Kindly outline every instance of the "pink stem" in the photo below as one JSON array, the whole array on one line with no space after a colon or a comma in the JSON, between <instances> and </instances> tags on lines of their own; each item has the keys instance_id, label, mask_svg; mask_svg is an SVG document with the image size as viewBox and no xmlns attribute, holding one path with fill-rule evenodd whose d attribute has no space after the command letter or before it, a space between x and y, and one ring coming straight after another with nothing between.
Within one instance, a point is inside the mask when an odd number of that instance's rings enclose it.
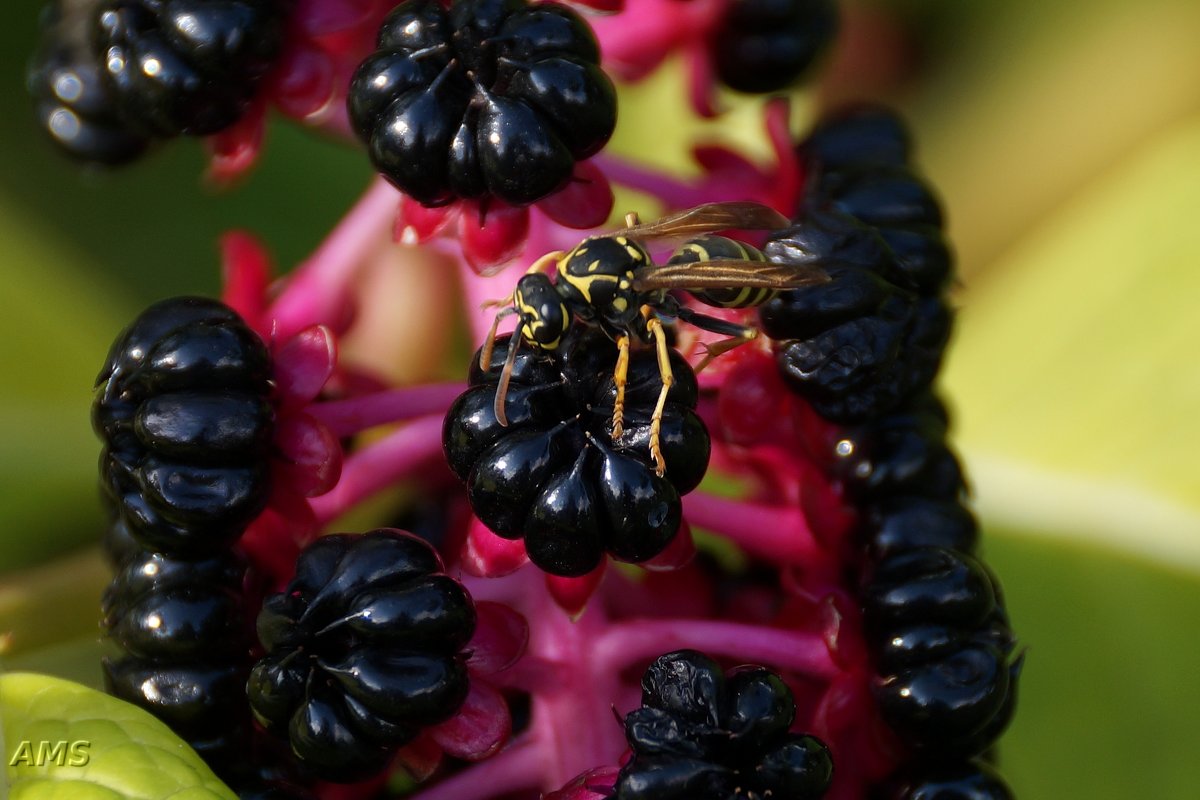
<instances>
[{"instance_id":1,"label":"pink stem","mask_svg":"<svg viewBox=\"0 0 1200 800\"><path fill-rule=\"evenodd\" d=\"M311 504L316 518L321 525L329 523L369 496L407 478L415 476L434 459L440 459L442 451L441 434L443 419L442 414L432 414L415 420L393 433L348 457L343 466L341 477L333 490L312 500Z\"/></svg>"},{"instance_id":2,"label":"pink stem","mask_svg":"<svg viewBox=\"0 0 1200 800\"><path fill-rule=\"evenodd\" d=\"M525 655L509 668L488 675L488 681L498 688L516 689L534 693L549 685L558 685L569 679L569 669L563 664L536 656Z\"/></svg>"},{"instance_id":3,"label":"pink stem","mask_svg":"<svg viewBox=\"0 0 1200 800\"><path fill-rule=\"evenodd\" d=\"M610 180L630 188L653 195L672 208L687 208L712 200L693 184L677 179L665 174L607 153L602 153L593 157L594 162Z\"/></svg>"},{"instance_id":4,"label":"pink stem","mask_svg":"<svg viewBox=\"0 0 1200 800\"><path fill-rule=\"evenodd\" d=\"M771 558L787 564L801 563L825 557L799 507L766 505L718 497L701 492L693 492L683 498L685 517L690 524L711 531L728 539L754 554Z\"/></svg>"},{"instance_id":5,"label":"pink stem","mask_svg":"<svg viewBox=\"0 0 1200 800\"><path fill-rule=\"evenodd\" d=\"M280 341L285 340L301 330L316 324L337 325L344 317L355 277L368 260L369 255L386 241L396 213L399 193L381 178L377 178L354 207L340 222L316 251L289 276L282 292L272 305L271 314L276 322L275 338Z\"/></svg>"},{"instance_id":6,"label":"pink stem","mask_svg":"<svg viewBox=\"0 0 1200 800\"><path fill-rule=\"evenodd\" d=\"M487 797L501 796L525 789L538 788L539 778L544 770L544 754L536 739L527 736L517 740L501 752L483 761L474 764L453 776L413 795L413 800L480 800Z\"/></svg>"},{"instance_id":7,"label":"pink stem","mask_svg":"<svg viewBox=\"0 0 1200 800\"><path fill-rule=\"evenodd\" d=\"M349 436L378 425L408 420L417 417L434 414L444 414L450 405L467 388L464 383L450 382L386 390L347 399L316 403L307 407L308 413L324 424L338 437Z\"/></svg>"},{"instance_id":8,"label":"pink stem","mask_svg":"<svg viewBox=\"0 0 1200 800\"><path fill-rule=\"evenodd\" d=\"M643 619L615 624L598 637L593 649L593 658L601 671L619 672L629 666L678 649L693 648L717 656L724 656L800 673L814 678L830 680L843 672L831 657L824 637L819 633L809 633L749 624L705 620Z\"/></svg>"}]
</instances>

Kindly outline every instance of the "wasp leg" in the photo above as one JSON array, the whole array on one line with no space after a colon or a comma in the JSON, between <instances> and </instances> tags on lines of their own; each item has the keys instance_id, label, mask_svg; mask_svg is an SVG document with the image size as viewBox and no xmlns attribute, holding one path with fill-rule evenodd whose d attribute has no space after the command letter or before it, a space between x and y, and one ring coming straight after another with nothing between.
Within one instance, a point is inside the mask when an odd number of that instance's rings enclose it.
<instances>
[{"instance_id":1,"label":"wasp leg","mask_svg":"<svg viewBox=\"0 0 1200 800\"><path fill-rule=\"evenodd\" d=\"M703 345L706 355L694 368L695 373L701 372L717 357L757 338L761 332L756 328L696 313L690 309L681 307L675 312L678 318L698 328L715 333L727 335L729 338Z\"/></svg>"},{"instance_id":2,"label":"wasp leg","mask_svg":"<svg viewBox=\"0 0 1200 800\"><path fill-rule=\"evenodd\" d=\"M630 345L630 337L626 334L622 334L617 338L618 357L614 371L614 381L616 392L613 415L612 430L612 438L615 440L623 434L623 412L628 369Z\"/></svg>"},{"instance_id":3,"label":"wasp leg","mask_svg":"<svg viewBox=\"0 0 1200 800\"><path fill-rule=\"evenodd\" d=\"M638 226L640 223L639 215L635 212L630 212L625 215L625 223L627 228L632 228Z\"/></svg>"},{"instance_id":4,"label":"wasp leg","mask_svg":"<svg viewBox=\"0 0 1200 800\"><path fill-rule=\"evenodd\" d=\"M493 409L495 417L502 427L508 427L508 422L505 409L507 392L515 363L517 353L523 338L517 333L509 340L509 348L504 365L497 386Z\"/></svg>"},{"instance_id":5,"label":"wasp leg","mask_svg":"<svg viewBox=\"0 0 1200 800\"><path fill-rule=\"evenodd\" d=\"M651 419L650 438L651 457L655 465L656 474L660 477L664 475L666 467L661 448L661 429L666 400L674 381L673 373L670 363L666 335L661 321L655 316L649 316L646 321L647 328L652 334L655 341L658 365L662 384L655 408ZM648 307L643 307L644 314Z\"/></svg>"},{"instance_id":6,"label":"wasp leg","mask_svg":"<svg viewBox=\"0 0 1200 800\"><path fill-rule=\"evenodd\" d=\"M548 266L560 260L567 255L562 250L550 252L537 259L527 270L525 274L535 274L541 272L548 272Z\"/></svg>"},{"instance_id":7,"label":"wasp leg","mask_svg":"<svg viewBox=\"0 0 1200 800\"><path fill-rule=\"evenodd\" d=\"M493 352L498 328L501 320L516 312L512 307L503 310L497 313L482 346L480 351L479 366L482 371L487 372L490 367Z\"/></svg>"}]
</instances>

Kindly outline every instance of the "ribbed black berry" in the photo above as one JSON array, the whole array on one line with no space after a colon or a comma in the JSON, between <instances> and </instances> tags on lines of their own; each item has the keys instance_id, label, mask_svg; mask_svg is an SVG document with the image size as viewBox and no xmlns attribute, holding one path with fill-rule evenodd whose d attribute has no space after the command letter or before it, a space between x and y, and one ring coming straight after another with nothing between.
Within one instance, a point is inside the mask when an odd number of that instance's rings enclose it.
<instances>
[{"instance_id":1,"label":"ribbed black berry","mask_svg":"<svg viewBox=\"0 0 1200 800\"><path fill-rule=\"evenodd\" d=\"M658 657L642 678L642 706L625 717L626 738L634 756L621 768L611 800L727 800L734 797L752 800L774 797L802 800L822 797L830 783L833 766L828 749L813 736L789 732L796 712L790 688L775 674L760 667L744 666L726 673L712 659L694 650L681 650Z\"/></svg>"},{"instance_id":2,"label":"ribbed black berry","mask_svg":"<svg viewBox=\"0 0 1200 800\"><path fill-rule=\"evenodd\" d=\"M817 59L834 39L838 26L837 4L832 0L734 0L729 5L723 21L716 28L709 46L719 79L734 90L752 93L764 93L783 89L795 82Z\"/></svg>"},{"instance_id":3,"label":"ribbed black berry","mask_svg":"<svg viewBox=\"0 0 1200 800\"><path fill-rule=\"evenodd\" d=\"M549 353L525 346L518 356L504 404L509 426L500 426L493 409L497 384L512 337L498 339L489 370L478 369L478 353L472 362L471 387L450 407L442 437L450 467L466 482L473 511L495 534L512 539L523 538L531 561L545 571L566 577L585 574L598 566L606 552L621 560L640 563L661 553L675 536L682 519L680 496L697 487L707 467L710 443L706 428L694 410L699 394L693 371L682 356L671 350L670 360L675 382L667 396L660 439L667 470L662 478L655 474L649 444L651 419L662 383L653 350L637 350L630 355L624 410L624 433L613 442L611 427L616 390L612 375L618 350L606 336L580 324L559 350Z\"/></svg>"},{"instance_id":4,"label":"ribbed black berry","mask_svg":"<svg viewBox=\"0 0 1200 800\"><path fill-rule=\"evenodd\" d=\"M889 497L922 497L938 501L953 502L964 496L966 491L963 473L957 457L947 444L945 409L933 395L926 394L913 399L909 404L870 422L848 430L835 446L835 474L842 479L849 492L858 500L879 502Z\"/></svg>"},{"instance_id":5,"label":"ribbed black berry","mask_svg":"<svg viewBox=\"0 0 1200 800\"><path fill-rule=\"evenodd\" d=\"M150 137L213 134L238 120L248 107L282 42L282 0L100 0L91 15L96 58L115 98L122 118L134 129Z\"/></svg>"},{"instance_id":6,"label":"ribbed black berry","mask_svg":"<svg viewBox=\"0 0 1200 800\"><path fill-rule=\"evenodd\" d=\"M860 594L868 643L872 646L878 678L874 691L884 718L909 746L922 753L968 758L986 751L1007 726L1013 711L1023 658L1014 654L1016 643L1007 619L997 579L972 553L976 535L974 520L959 504L965 492L961 468L945 442L948 420L945 408L933 395L923 395L885 416L845 432L836 446L835 472L856 502L869 508L863 519L862 533L868 553L874 557Z\"/></svg>"},{"instance_id":7,"label":"ribbed black berry","mask_svg":"<svg viewBox=\"0 0 1200 800\"><path fill-rule=\"evenodd\" d=\"M435 0L406 0L389 15L378 35L378 50L360 65L351 83L348 101L351 119L376 168L399 189L426 206L444 205L459 197L493 196L513 205L530 204L563 187L577 162L601 150L615 127L617 94L599 65L599 46L587 23L571 9L551 2L531 4L523 0L456 0L447 8Z\"/></svg>"},{"instance_id":8,"label":"ribbed black berry","mask_svg":"<svg viewBox=\"0 0 1200 800\"><path fill-rule=\"evenodd\" d=\"M246 689L255 717L268 731L287 738L294 756L317 776L334 781L358 781L383 768L398 747L410 741L423 728L453 717L467 696L468 680L463 649L475 630L474 604L461 585L444 574L438 554L417 536L394 529L379 529L362 535L338 534L323 537L300 554L294 577L284 592L268 598L258 619L258 634L266 654L253 668Z\"/></svg>"},{"instance_id":9,"label":"ribbed black berry","mask_svg":"<svg viewBox=\"0 0 1200 800\"><path fill-rule=\"evenodd\" d=\"M942 230L943 217L939 200L911 163L911 140L901 120L889 111L869 106L840 111L824 119L797 149L806 166L806 190L803 202L807 209L836 209L873 228L890 248L895 265L903 275L901 284L927 297L937 297L949 281L953 260Z\"/></svg>"},{"instance_id":10,"label":"ribbed black berry","mask_svg":"<svg viewBox=\"0 0 1200 800\"><path fill-rule=\"evenodd\" d=\"M109 692L151 712L184 738L224 780L237 776L252 738L249 712L242 688L248 673L251 642L243 586L246 574L246 562L230 551L203 558L187 559L142 550L127 554L102 600L103 624L123 655L102 661Z\"/></svg>"},{"instance_id":11,"label":"ribbed black berry","mask_svg":"<svg viewBox=\"0 0 1200 800\"><path fill-rule=\"evenodd\" d=\"M112 166L128 163L141 155L150 144L150 137L131 128L119 113L114 96L102 76L102 65L94 54L85 17L73 3L53 0L42 13L40 46L30 61L27 73L27 89L34 100L37 122L55 145L67 155L81 162Z\"/></svg>"},{"instance_id":12,"label":"ribbed black berry","mask_svg":"<svg viewBox=\"0 0 1200 800\"><path fill-rule=\"evenodd\" d=\"M959 500L937 500L915 495L894 495L873 503L867 507L863 516L862 534L870 555L877 560L896 552L916 547L931 546L947 548L973 554L978 540L978 525L974 516Z\"/></svg>"},{"instance_id":13,"label":"ribbed black berry","mask_svg":"<svg viewBox=\"0 0 1200 800\"><path fill-rule=\"evenodd\" d=\"M818 265L831 277L829 282L781 293L762 307L759 318L766 334L776 340L776 356L783 378L822 415L832 421L849 422L870 418L928 386L937 372L950 329L951 316L940 298L926 298L907 287L890 249L875 231L842 212L830 211L810 213L790 228L771 236L763 251L774 262Z\"/></svg>"},{"instance_id":14,"label":"ribbed black berry","mask_svg":"<svg viewBox=\"0 0 1200 800\"><path fill-rule=\"evenodd\" d=\"M270 361L265 344L232 310L217 301L200 298L176 298L154 304L118 337L98 378L92 423L105 444L100 463L102 485L130 534L146 549L175 555L215 553L239 538L246 524L264 508L269 487L268 461L274 416L270 402Z\"/></svg>"}]
</instances>

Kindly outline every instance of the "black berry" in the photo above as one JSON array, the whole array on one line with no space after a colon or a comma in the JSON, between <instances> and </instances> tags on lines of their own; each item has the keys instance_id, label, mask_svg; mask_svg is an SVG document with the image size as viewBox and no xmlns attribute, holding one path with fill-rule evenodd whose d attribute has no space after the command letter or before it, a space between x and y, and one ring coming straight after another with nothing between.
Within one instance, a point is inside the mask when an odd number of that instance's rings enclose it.
<instances>
[{"instance_id":1,"label":"black berry","mask_svg":"<svg viewBox=\"0 0 1200 800\"><path fill-rule=\"evenodd\" d=\"M493 410L497 383L512 337L498 339L489 370L481 371L474 359L469 389L450 407L442 439L451 468L466 482L473 511L495 534L508 538L524 538L530 559L546 572L574 577L595 569L606 552L623 561L642 562L663 551L678 531L682 516L680 496L696 487L707 465L710 445L707 431L694 410L699 392L689 364L673 350L670 359L676 381L668 394L660 433L666 473L658 477L650 457L650 424L661 383L654 352L638 350L631 355L625 394L623 435L613 441L611 427L616 391L612 376L617 348L599 332L580 324L559 351L519 352L505 400L508 427L500 425Z\"/></svg>"},{"instance_id":2,"label":"black berry","mask_svg":"<svg viewBox=\"0 0 1200 800\"><path fill-rule=\"evenodd\" d=\"M121 115L131 127L148 136L204 135L214 133L237 121L246 110L282 42L282 13L275 0L102 0L92 13L96 53L104 76L113 93Z\"/></svg>"},{"instance_id":3,"label":"black berry","mask_svg":"<svg viewBox=\"0 0 1200 800\"><path fill-rule=\"evenodd\" d=\"M300 555L295 576L284 592L268 598L258 619L259 638L267 653L252 669L246 689L256 718L269 731L288 738L293 754L315 773L328 780L354 782L382 769L397 749L427 727L452 717L467 696L468 682L463 649L474 632L475 608L462 586L441 573L441 560L427 543L401 530L381 529L360 535L338 534L321 538Z\"/></svg>"},{"instance_id":4,"label":"black berry","mask_svg":"<svg viewBox=\"0 0 1200 800\"><path fill-rule=\"evenodd\" d=\"M844 213L833 211L810 214L788 229L772 236L763 251L773 262L820 265L831 279L826 283L784 292L761 307L760 318L764 331L775 341L777 363L786 381L823 416L836 422L855 422L875 417L929 386L937 372L950 329L951 316L941 299L923 297L910 288L890 249L877 232Z\"/></svg>"},{"instance_id":5,"label":"black berry","mask_svg":"<svg viewBox=\"0 0 1200 800\"><path fill-rule=\"evenodd\" d=\"M710 45L718 77L731 88L742 92L763 93L784 89L797 80L826 49L835 36L838 25L837 4L831 0L734 0L729 6L722 24L717 26Z\"/></svg>"},{"instance_id":6,"label":"black berry","mask_svg":"<svg viewBox=\"0 0 1200 800\"><path fill-rule=\"evenodd\" d=\"M59 0L55 0L43 10L40 45L30 62L27 73L27 88L34 100L37 122L53 143L65 154L81 162L110 166L117 166L134 160L147 149L151 141L148 136L133 129L122 119L114 97L102 76L102 66L92 51L85 21L78 10Z\"/></svg>"},{"instance_id":7,"label":"black berry","mask_svg":"<svg viewBox=\"0 0 1200 800\"><path fill-rule=\"evenodd\" d=\"M815 737L789 732L796 710L791 691L778 676L760 667L741 667L727 673L714 661L698 651L684 650L662 655L647 669L642 680L642 706L625 717L626 738L634 754L620 771L612 796L616 800L652 800L787 797L796 800L822 797L832 779L832 763L828 749Z\"/></svg>"},{"instance_id":8,"label":"black berry","mask_svg":"<svg viewBox=\"0 0 1200 800\"><path fill-rule=\"evenodd\" d=\"M351 83L348 103L351 119L376 168L399 189L427 206L443 205L459 197L496 197L515 206L531 203L563 187L577 162L601 150L615 127L617 94L599 65L599 47L589 27L574 11L555 3L530 4L522 0L456 0L447 8L434 0L406 0L389 15L378 35L378 50L360 65Z\"/></svg>"},{"instance_id":9,"label":"black berry","mask_svg":"<svg viewBox=\"0 0 1200 800\"><path fill-rule=\"evenodd\" d=\"M270 402L270 360L264 343L225 305L202 298L177 298L152 305L116 340L98 380L92 423L106 445L101 457L102 486L116 507L121 523L144 548L170 554L198 555L215 552L238 538L245 526L265 505L269 485L268 462L274 415Z\"/></svg>"}]
</instances>

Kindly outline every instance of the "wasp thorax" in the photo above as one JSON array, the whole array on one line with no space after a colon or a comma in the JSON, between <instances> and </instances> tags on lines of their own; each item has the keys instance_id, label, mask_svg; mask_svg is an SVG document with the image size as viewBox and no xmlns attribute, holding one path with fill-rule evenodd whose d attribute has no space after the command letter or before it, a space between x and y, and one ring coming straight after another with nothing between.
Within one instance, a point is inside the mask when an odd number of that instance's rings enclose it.
<instances>
[{"instance_id":1,"label":"wasp thorax","mask_svg":"<svg viewBox=\"0 0 1200 800\"><path fill-rule=\"evenodd\" d=\"M582 306L588 306L593 314L608 322L619 325L625 324L638 313L637 294L633 287L635 270L651 263L650 256L641 244L624 236L607 236L587 240L575 248L559 265L559 289L571 300Z\"/></svg>"},{"instance_id":2,"label":"wasp thorax","mask_svg":"<svg viewBox=\"0 0 1200 800\"><path fill-rule=\"evenodd\" d=\"M552 350L556 348L567 329L571 318L563 299L548 276L544 274L529 274L520 279L514 293L514 307L521 317L520 333L526 341L541 349Z\"/></svg>"}]
</instances>

